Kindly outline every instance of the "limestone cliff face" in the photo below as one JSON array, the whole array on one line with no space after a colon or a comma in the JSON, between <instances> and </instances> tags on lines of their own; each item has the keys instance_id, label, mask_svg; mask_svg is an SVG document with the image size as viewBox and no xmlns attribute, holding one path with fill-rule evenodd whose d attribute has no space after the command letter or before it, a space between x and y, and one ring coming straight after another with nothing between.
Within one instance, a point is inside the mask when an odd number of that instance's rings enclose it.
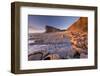
<instances>
[{"instance_id":1,"label":"limestone cliff face","mask_svg":"<svg viewBox=\"0 0 100 76\"><path fill-rule=\"evenodd\" d=\"M59 29L51 26L46 25L46 26L45 30L46 28L46 33L54 32L58 32L62 30Z\"/></svg>"},{"instance_id":2,"label":"limestone cliff face","mask_svg":"<svg viewBox=\"0 0 100 76\"><path fill-rule=\"evenodd\" d=\"M67 31L78 32L87 32L88 30L88 18L86 17L80 17L79 20L72 24L67 30Z\"/></svg>"},{"instance_id":3,"label":"limestone cliff face","mask_svg":"<svg viewBox=\"0 0 100 76\"><path fill-rule=\"evenodd\" d=\"M88 54L88 18L86 17L80 17L79 20L78 20L70 26L67 30L68 34L67 35L69 36L71 44L72 44L73 49L74 53L75 51L74 58L87 58Z\"/></svg>"}]
</instances>

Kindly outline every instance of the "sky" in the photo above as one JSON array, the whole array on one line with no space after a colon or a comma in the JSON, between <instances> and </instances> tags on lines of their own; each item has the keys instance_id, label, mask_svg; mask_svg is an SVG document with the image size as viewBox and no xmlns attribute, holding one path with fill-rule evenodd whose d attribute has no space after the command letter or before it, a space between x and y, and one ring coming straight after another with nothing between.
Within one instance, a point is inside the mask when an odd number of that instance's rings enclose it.
<instances>
[{"instance_id":1,"label":"sky","mask_svg":"<svg viewBox=\"0 0 100 76\"><path fill-rule=\"evenodd\" d=\"M79 17L71 16L53 16L39 15L28 15L28 21L29 33L41 33L45 32L45 27L46 25L50 26L63 30L67 29L68 27L79 19Z\"/></svg>"}]
</instances>

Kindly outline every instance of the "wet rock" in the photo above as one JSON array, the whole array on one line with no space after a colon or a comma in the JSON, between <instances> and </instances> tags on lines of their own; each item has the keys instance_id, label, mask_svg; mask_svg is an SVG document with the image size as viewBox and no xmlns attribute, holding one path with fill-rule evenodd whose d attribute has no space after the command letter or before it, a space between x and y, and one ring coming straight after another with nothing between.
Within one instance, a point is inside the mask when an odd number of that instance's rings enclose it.
<instances>
[{"instance_id":1,"label":"wet rock","mask_svg":"<svg viewBox=\"0 0 100 76\"><path fill-rule=\"evenodd\" d=\"M57 54L52 54L48 55L48 56L43 59L45 60L51 60L60 59L60 56Z\"/></svg>"},{"instance_id":2,"label":"wet rock","mask_svg":"<svg viewBox=\"0 0 100 76\"><path fill-rule=\"evenodd\" d=\"M49 52L45 50L40 50L42 51L36 51L28 55L28 60L43 60L43 58L45 58L49 53Z\"/></svg>"},{"instance_id":3,"label":"wet rock","mask_svg":"<svg viewBox=\"0 0 100 76\"><path fill-rule=\"evenodd\" d=\"M41 52L39 52L32 54L28 55L28 60L41 60L43 55Z\"/></svg>"}]
</instances>

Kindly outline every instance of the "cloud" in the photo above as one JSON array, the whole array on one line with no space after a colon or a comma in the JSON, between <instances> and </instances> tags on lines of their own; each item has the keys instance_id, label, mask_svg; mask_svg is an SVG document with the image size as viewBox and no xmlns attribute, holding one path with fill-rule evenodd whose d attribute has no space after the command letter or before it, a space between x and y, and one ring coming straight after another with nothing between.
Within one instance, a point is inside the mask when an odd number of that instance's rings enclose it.
<instances>
[{"instance_id":1,"label":"cloud","mask_svg":"<svg viewBox=\"0 0 100 76\"><path fill-rule=\"evenodd\" d=\"M42 33L46 31L44 30L36 29L31 26L30 25L28 30L30 30L27 32L32 33Z\"/></svg>"}]
</instances>

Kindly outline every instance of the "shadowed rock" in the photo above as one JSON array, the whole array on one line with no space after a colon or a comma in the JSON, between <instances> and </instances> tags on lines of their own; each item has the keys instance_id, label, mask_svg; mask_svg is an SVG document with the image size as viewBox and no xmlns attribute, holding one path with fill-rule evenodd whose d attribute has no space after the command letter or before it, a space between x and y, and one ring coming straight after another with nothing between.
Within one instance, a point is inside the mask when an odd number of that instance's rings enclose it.
<instances>
[{"instance_id":1,"label":"shadowed rock","mask_svg":"<svg viewBox=\"0 0 100 76\"><path fill-rule=\"evenodd\" d=\"M87 55L85 53L81 53L80 56L80 58L87 58Z\"/></svg>"}]
</instances>

